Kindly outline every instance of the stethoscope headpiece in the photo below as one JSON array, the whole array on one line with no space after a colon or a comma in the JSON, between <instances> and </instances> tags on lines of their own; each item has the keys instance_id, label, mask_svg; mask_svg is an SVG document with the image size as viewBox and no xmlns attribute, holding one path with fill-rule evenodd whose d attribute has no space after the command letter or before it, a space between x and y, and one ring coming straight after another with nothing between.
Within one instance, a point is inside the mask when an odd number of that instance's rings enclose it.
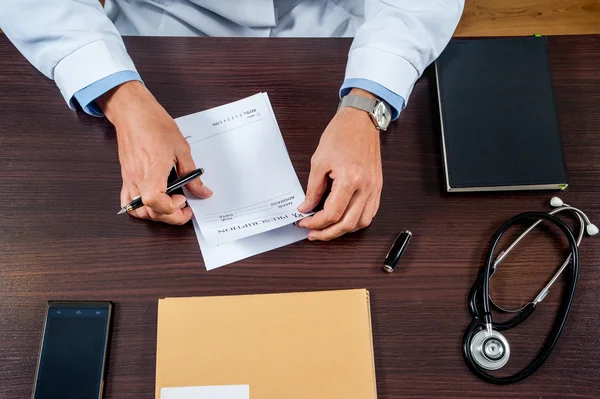
<instances>
[{"instance_id":1,"label":"stethoscope headpiece","mask_svg":"<svg viewBox=\"0 0 600 399\"><path fill-rule=\"evenodd\" d=\"M553 197L550 202L550 205L555 208L559 208L564 206L571 210L576 212L580 214L584 219L586 223L586 231L589 236L593 236L598 234L599 230L597 226L590 222L586 215L581 211L575 208L573 208L566 204L558 197Z\"/></svg>"}]
</instances>

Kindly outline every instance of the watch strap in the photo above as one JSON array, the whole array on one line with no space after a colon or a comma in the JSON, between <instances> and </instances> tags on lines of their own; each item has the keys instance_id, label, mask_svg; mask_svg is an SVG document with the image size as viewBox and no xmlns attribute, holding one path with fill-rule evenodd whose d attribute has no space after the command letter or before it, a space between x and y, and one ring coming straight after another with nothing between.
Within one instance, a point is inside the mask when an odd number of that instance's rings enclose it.
<instances>
[{"instance_id":1,"label":"watch strap","mask_svg":"<svg viewBox=\"0 0 600 399\"><path fill-rule=\"evenodd\" d=\"M342 98L340 103L339 108L347 106L359 109L367 112L372 113L376 105L378 100L368 98L363 96L355 95L347 95Z\"/></svg>"}]
</instances>

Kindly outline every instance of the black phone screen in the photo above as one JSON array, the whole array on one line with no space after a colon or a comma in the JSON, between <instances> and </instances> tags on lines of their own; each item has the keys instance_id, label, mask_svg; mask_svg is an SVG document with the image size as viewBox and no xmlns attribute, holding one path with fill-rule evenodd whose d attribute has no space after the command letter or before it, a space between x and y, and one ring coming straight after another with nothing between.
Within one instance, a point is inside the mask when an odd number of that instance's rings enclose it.
<instances>
[{"instance_id":1,"label":"black phone screen","mask_svg":"<svg viewBox=\"0 0 600 399\"><path fill-rule=\"evenodd\" d=\"M108 340L112 307L109 303L98 302L92 303L63 303L49 303L43 336L34 390L33 399L98 399L102 393L103 376Z\"/></svg>"}]
</instances>

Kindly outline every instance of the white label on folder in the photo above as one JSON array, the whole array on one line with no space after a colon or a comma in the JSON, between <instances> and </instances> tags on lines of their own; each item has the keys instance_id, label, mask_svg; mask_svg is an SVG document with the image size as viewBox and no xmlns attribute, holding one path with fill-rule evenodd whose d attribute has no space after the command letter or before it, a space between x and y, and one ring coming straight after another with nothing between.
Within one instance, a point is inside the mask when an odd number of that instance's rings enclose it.
<instances>
[{"instance_id":1,"label":"white label on folder","mask_svg":"<svg viewBox=\"0 0 600 399\"><path fill-rule=\"evenodd\" d=\"M249 399L249 385L222 385L220 386L203 386L181 387L172 387L162 388L161 391L160 399Z\"/></svg>"}]
</instances>

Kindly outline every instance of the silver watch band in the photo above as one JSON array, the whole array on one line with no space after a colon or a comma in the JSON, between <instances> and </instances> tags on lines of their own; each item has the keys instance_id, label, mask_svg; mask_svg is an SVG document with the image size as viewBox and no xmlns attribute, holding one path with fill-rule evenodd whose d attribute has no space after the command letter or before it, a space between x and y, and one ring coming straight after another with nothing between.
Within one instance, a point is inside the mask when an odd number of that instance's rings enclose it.
<instances>
[{"instance_id":1,"label":"silver watch band","mask_svg":"<svg viewBox=\"0 0 600 399\"><path fill-rule=\"evenodd\" d=\"M346 106L348 106L362 110L367 112L372 113L378 100L368 98L363 96L353 95L347 95L342 98L340 103L339 108Z\"/></svg>"},{"instance_id":2,"label":"silver watch band","mask_svg":"<svg viewBox=\"0 0 600 399\"><path fill-rule=\"evenodd\" d=\"M355 95L348 95L343 97L339 105L338 109L347 106L355 108L367 112L371 118L375 126L378 130L385 131L389 126L391 119L391 111L389 105L383 101L378 99L371 99L363 96Z\"/></svg>"}]
</instances>

